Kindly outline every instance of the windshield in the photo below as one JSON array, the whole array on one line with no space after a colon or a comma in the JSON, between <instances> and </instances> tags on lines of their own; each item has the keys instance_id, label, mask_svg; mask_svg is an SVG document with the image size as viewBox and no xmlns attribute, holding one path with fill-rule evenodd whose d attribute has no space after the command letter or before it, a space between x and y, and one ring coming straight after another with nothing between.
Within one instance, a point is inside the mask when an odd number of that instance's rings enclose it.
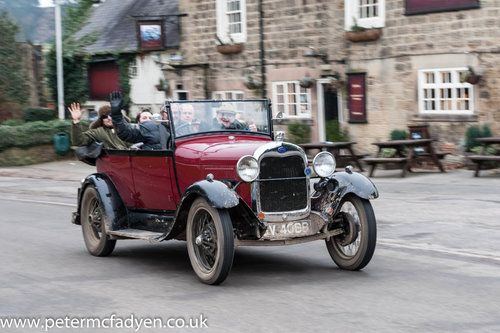
<instances>
[{"instance_id":1,"label":"windshield","mask_svg":"<svg viewBox=\"0 0 500 333\"><path fill-rule=\"evenodd\" d=\"M270 128L268 112L268 100L212 100L210 101L180 101L166 102L170 107L170 114L169 118L172 120L176 138L199 133L207 133L236 132L234 131L270 135Z\"/></svg>"}]
</instances>

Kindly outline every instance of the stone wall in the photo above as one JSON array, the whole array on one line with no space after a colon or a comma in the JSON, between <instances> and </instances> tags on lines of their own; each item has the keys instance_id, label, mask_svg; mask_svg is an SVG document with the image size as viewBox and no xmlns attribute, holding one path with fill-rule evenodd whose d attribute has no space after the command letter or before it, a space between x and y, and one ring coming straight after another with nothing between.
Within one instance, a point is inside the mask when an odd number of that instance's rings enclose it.
<instances>
[{"instance_id":1,"label":"stone wall","mask_svg":"<svg viewBox=\"0 0 500 333\"><path fill-rule=\"evenodd\" d=\"M465 10L409 16L405 16L404 1L386 0L386 26L382 30L382 36L378 41L363 43L347 43L347 67L356 70L367 71L368 125L350 125L350 131L361 146L368 147L369 142L388 139L391 129L403 129L412 124L428 124L431 136L442 143L451 143L458 147L464 142L466 128L472 125L488 125L494 134L500 135L500 91L497 84L500 79L500 71L498 66L500 62L500 22L498 18L500 11L500 1L482 1L480 9ZM456 116L423 116L418 112L417 81L418 70L432 68L467 67L485 69L482 81L474 87L474 95L475 115L466 117Z\"/></svg>"},{"instance_id":2,"label":"stone wall","mask_svg":"<svg viewBox=\"0 0 500 333\"><path fill-rule=\"evenodd\" d=\"M189 98L204 98L215 90L242 90L246 98L266 96L272 99L272 82L283 80L298 80L306 74L318 79L339 72L345 80L345 73L352 71L365 71L367 75L367 124L349 124L345 89L339 89L342 104L341 117L343 125L348 127L351 139L358 142L357 149L361 152L375 152L372 142L389 139L390 132L395 129L404 129L413 124L429 124L431 136L443 143L452 144L458 147L463 140L466 128L471 125L489 125L494 135L500 135L500 91L497 87L500 80L500 19L500 0L481 1L481 9L444 12L411 16L405 16L404 0L386 0L386 23L380 39L370 42L352 43L344 37L344 0L263 0L263 35L266 84L263 90L249 90L243 85L248 76L261 80L259 5L258 0L247 0L247 40L241 53L226 55L216 52L216 16L214 0L180 1L178 10L188 15L181 18L181 52L184 66L181 71L165 71L166 77L180 84L191 92ZM419 69L470 66L485 69L483 80L474 87L475 116L466 117L424 117L418 112L417 75ZM319 135L318 122L319 95L316 86L311 89L312 103L312 130L311 141L318 141ZM311 48L322 57L306 57L305 53Z\"/></svg>"}]
</instances>

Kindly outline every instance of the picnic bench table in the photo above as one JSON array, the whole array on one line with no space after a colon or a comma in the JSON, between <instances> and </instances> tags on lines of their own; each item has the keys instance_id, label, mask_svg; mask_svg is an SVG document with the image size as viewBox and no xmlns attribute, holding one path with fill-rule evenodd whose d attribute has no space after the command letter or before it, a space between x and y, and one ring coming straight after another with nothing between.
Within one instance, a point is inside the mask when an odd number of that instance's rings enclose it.
<instances>
[{"instance_id":1,"label":"picnic bench table","mask_svg":"<svg viewBox=\"0 0 500 333\"><path fill-rule=\"evenodd\" d=\"M412 139L410 140L395 140L383 142L376 142L372 144L378 146L378 152L376 157L372 157L364 158L363 161L371 166L369 177L372 177L375 169L378 164L382 164L393 163L402 169L401 177L405 177L406 172L412 172L411 167L412 163L423 160L427 160L432 162L439 168L441 172L445 172L444 168L439 160L438 155L434 150L432 146L433 139ZM384 148L391 148L396 150L391 156L387 157L382 156L382 152ZM422 153L417 153L414 149L418 147L424 148Z\"/></svg>"},{"instance_id":2,"label":"picnic bench table","mask_svg":"<svg viewBox=\"0 0 500 333\"><path fill-rule=\"evenodd\" d=\"M333 154L337 162L338 166L352 161L357 167L360 171L364 171L360 162L360 158L363 155L357 155L352 146L357 143L353 141L346 142L323 142L313 143L299 144L300 147L304 149L304 150L308 156L314 156L314 154L310 151L315 150L322 150L327 151Z\"/></svg>"},{"instance_id":3,"label":"picnic bench table","mask_svg":"<svg viewBox=\"0 0 500 333\"><path fill-rule=\"evenodd\" d=\"M472 162L476 163L476 167L474 177L478 177L482 166L485 162L492 161L500 162L500 155L486 155L486 151L489 146L495 144L500 144L500 137L485 137L483 138L476 138L477 141L482 143L482 149L481 154L467 156Z\"/></svg>"}]
</instances>

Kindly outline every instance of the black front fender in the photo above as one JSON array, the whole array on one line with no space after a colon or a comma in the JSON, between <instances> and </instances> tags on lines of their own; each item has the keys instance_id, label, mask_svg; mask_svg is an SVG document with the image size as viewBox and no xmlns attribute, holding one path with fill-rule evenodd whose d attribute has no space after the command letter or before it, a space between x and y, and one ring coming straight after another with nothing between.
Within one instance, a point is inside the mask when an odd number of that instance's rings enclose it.
<instances>
[{"instance_id":1,"label":"black front fender","mask_svg":"<svg viewBox=\"0 0 500 333\"><path fill-rule=\"evenodd\" d=\"M184 193L181 201L181 205L188 198L195 196L201 196L205 198L210 206L220 209L228 209L234 207L239 204L239 197L235 191L231 189L224 183L220 181L215 180L211 181L206 180L202 180L195 183L189 186Z\"/></svg>"},{"instance_id":2,"label":"black front fender","mask_svg":"<svg viewBox=\"0 0 500 333\"><path fill-rule=\"evenodd\" d=\"M93 186L96 190L100 199L104 212L105 222L108 230L116 230L126 228L128 225L128 219L127 210L113 182L108 176L101 174L92 174L85 178L79 191L78 202L78 222L80 222L81 202L84 192L89 186Z\"/></svg>"},{"instance_id":3,"label":"black front fender","mask_svg":"<svg viewBox=\"0 0 500 333\"><path fill-rule=\"evenodd\" d=\"M338 191L341 197L342 197L349 193L352 193L363 199L373 199L378 198L379 194L377 189L371 180L365 176L359 173L355 172L351 173L345 172L339 172L332 175L329 179L337 182Z\"/></svg>"},{"instance_id":4,"label":"black front fender","mask_svg":"<svg viewBox=\"0 0 500 333\"><path fill-rule=\"evenodd\" d=\"M330 177L321 179L318 183L314 184L315 192L311 201L312 207L313 210L332 213L329 209L333 209L333 215L337 213L343 198L347 195L352 194L364 199L374 199L379 196L379 192L371 180L359 173L338 172L334 174Z\"/></svg>"},{"instance_id":5,"label":"black front fender","mask_svg":"<svg viewBox=\"0 0 500 333\"><path fill-rule=\"evenodd\" d=\"M219 209L229 209L238 206L240 199L237 193L222 182L215 180L211 181L203 180L190 185L183 194L177 209L174 226L169 237L174 238L183 233L186 227L187 219L190 207L194 200L198 197L202 197L206 199L208 204L213 207Z\"/></svg>"}]
</instances>

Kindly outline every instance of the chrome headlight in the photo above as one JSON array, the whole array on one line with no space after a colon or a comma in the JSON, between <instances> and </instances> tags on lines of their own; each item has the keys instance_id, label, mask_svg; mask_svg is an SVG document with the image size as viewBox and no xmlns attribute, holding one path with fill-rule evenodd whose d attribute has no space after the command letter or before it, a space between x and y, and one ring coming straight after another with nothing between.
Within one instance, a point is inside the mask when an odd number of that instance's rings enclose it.
<instances>
[{"instance_id":1,"label":"chrome headlight","mask_svg":"<svg viewBox=\"0 0 500 333\"><path fill-rule=\"evenodd\" d=\"M334 157L331 153L327 152L320 152L314 157L312 165L315 172L318 176L323 177L327 177L333 174L336 168L336 162Z\"/></svg>"},{"instance_id":2,"label":"chrome headlight","mask_svg":"<svg viewBox=\"0 0 500 333\"><path fill-rule=\"evenodd\" d=\"M258 176L259 172L259 168L258 161L254 157L249 155L244 155L246 156L241 157L238 162L236 168L237 173L240 178L245 182L251 182L255 180Z\"/></svg>"}]
</instances>

